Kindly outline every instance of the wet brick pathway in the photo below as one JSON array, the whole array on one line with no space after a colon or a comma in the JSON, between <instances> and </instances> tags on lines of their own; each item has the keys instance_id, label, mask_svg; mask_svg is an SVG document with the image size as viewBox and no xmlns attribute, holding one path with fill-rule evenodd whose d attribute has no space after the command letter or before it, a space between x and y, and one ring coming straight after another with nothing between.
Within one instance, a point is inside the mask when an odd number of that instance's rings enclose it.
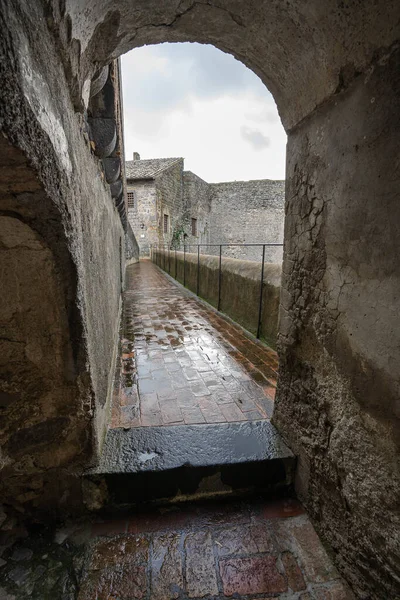
<instances>
[{"instance_id":1,"label":"wet brick pathway","mask_svg":"<svg viewBox=\"0 0 400 600\"><path fill-rule=\"evenodd\" d=\"M295 500L281 500L276 502L171 506L155 513L138 515L134 518L94 525L92 533L95 537L87 557L78 600L213 600L229 598L263 600L272 596L286 600L350 600L355 599L331 562L302 507Z\"/></svg>"},{"instance_id":2,"label":"wet brick pathway","mask_svg":"<svg viewBox=\"0 0 400 600\"><path fill-rule=\"evenodd\" d=\"M231 422L271 418L273 408L278 364L276 352L246 336L240 327L230 323L170 280L150 261L144 260L127 268L127 283L125 295L122 340L122 367L114 397L111 427L128 427Z\"/></svg>"}]
</instances>

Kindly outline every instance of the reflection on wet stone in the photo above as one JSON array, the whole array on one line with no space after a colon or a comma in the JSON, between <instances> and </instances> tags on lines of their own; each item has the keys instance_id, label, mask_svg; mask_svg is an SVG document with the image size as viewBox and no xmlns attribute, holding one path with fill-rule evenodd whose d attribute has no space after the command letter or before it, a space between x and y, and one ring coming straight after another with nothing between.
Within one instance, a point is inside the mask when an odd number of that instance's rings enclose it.
<instances>
[{"instance_id":1,"label":"reflection on wet stone","mask_svg":"<svg viewBox=\"0 0 400 600\"><path fill-rule=\"evenodd\" d=\"M217 313L207 308L172 282L151 262L145 260L128 267L122 330L122 350L120 390L115 396L111 427L125 427L226 422L263 419L269 419L272 414L278 364L276 352L247 337L241 328L227 321ZM136 387L139 394L135 398Z\"/></svg>"}]
</instances>

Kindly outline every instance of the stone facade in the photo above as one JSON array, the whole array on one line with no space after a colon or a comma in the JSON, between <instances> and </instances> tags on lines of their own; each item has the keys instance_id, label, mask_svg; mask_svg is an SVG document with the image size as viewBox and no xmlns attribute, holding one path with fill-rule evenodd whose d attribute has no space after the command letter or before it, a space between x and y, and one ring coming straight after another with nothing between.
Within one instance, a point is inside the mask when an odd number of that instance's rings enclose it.
<instances>
[{"instance_id":1,"label":"stone facade","mask_svg":"<svg viewBox=\"0 0 400 600\"><path fill-rule=\"evenodd\" d=\"M259 180L252 181L238 181L214 184L210 184L211 200L211 226L210 235L211 243L231 244L252 243L272 243L283 244L285 181ZM260 261L262 256L262 246L246 248L230 246L223 249L224 255L234 258ZM282 247L266 247L265 262L281 263L283 252Z\"/></svg>"},{"instance_id":2,"label":"stone facade","mask_svg":"<svg viewBox=\"0 0 400 600\"><path fill-rule=\"evenodd\" d=\"M128 199L128 218L139 245L141 256L149 256L149 249L152 244L170 244L175 232L179 226L182 213L182 180L183 158L141 160L138 154L134 153L135 160L126 162ZM130 194L134 194L131 202Z\"/></svg>"},{"instance_id":3,"label":"stone facade","mask_svg":"<svg viewBox=\"0 0 400 600\"><path fill-rule=\"evenodd\" d=\"M235 258L260 261L262 256L262 247L236 247L234 244L283 243L284 211L284 182L265 180L243 181L209 184L190 171L183 171L183 159L161 159L141 160L137 158L127 163L127 180L128 194L133 193L133 206L128 208L128 217L139 244L142 255L147 256L151 244L163 244L178 247L186 245L188 250L195 251L194 245L203 244L210 246L201 248L202 253L219 254L218 244L233 245L223 247L223 255ZM266 248L265 262L282 262L282 248Z\"/></svg>"},{"instance_id":4,"label":"stone facade","mask_svg":"<svg viewBox=\"0 0 400 600\"><path fill-rule=\"evenodd\" d=\"M51 31L44 25L48 16L40 2L32 10L24 3L16 10L12 3L0 4L0 54L7 86L0 86L1 119L0 164L1 211L0 218L0 247L2 270L0 305L1 359L0 363L1 461L0 501L21 513L43 515L47 518L82 509L81 486L78 476L100 450L109 413L125 271L125 183L118 63L114 61L88 81L82 114L76 112L72 102L62 60L55 46ZM41 33L33 39L25 30L24 20ZM105 132L112 132L110 140L106 141Z\"/></svg>"},{"instance_id":5,"label":"stone facade","mask_svg":"<svg viewBox=\"0 0 400 600\"><path fill-rule=\"evenodd\" d=\"M187 236L185 239L186 244L191 245L212 243L211 236L211 222L212 218L211 211L211 204L210 187L208 183L190 171L183 171L183 229ZM197 235L192 235L192 218L196 218L196 225ZM201 250L206 253L206 247Z\"/></svg>"}]
</instances>

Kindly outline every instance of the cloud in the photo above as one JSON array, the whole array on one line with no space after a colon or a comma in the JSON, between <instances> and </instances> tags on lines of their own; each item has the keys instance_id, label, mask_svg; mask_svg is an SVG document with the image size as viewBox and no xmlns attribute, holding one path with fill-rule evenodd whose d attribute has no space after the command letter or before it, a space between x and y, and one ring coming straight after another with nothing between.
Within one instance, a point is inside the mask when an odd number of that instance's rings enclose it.
<instances>
[{"instance_id":1,"label":"cloud","mask_svg":"<svg viewBox=\"0 0 400 600\"><path fill-rule=\"evenodd\" d=\"M259 130L252 129L246 126L242 126L240 130L241 136L252 145L255 150L261 150L270 147L270 139L266 136Z\"/></svg>"},{"instance_id":2,"label":"cloud","mask_svg":"<svg viewBox=\"0 0 400 600\"><path fill-rule=\"evenodd\" d=\"M122 57L122 74L124 113L124 135L127 160L131 159L133 150L139 152L143 158L181 156L185 157L185 167L210 182L268 178L284 179L286 135L281 124L272 96L256 75L231 56L209 45L185 43L181 44L163 44L138 48Z\"/></svg>"},{"instance_id":3,"label":"cloud","mask_svg":"<svg viewBox=\"0 0 400 600\"><path fill-rule=\"evenodd\" d=\"M151 111L160 111L177 108L189 110L192 100L205 98L214 99L224 96L233 96L239 93L250 92L255 95L262 97L270 94L258 77L232 56L216 49L212 46L195 43L167 43L139 48L122 57L124 88L137 107Z\"/></svg>"},{"instance_id":4,"label":"cloud","mask_svg":"<svg viewBox=\"0 0 400 600\"><path fill-rule=\"evenodd\" d=\"M268 106L263 108L263 110L257 113L246 113L245 116L248 120L253 121L259 123L263 122L272 124L273 123L281 123L280 118L273 100L271 96L271 101Z\"/></svg>"}]
</instances>

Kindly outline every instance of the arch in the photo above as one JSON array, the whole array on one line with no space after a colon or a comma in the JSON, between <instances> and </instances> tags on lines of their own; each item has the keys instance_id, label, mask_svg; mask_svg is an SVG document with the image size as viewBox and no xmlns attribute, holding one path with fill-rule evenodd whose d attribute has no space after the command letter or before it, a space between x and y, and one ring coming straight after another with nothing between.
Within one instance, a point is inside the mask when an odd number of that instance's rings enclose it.
<instances>
[{"instance_id":1,"label":"arch","mask_svg":"<svg viewBox=\"0 0 400 600\"><path fill-rule=\"evenodd\" d=\"M267 1L213 0L209 2L194 0L168 0L162 3L144 0L127 3L104 0L100 2L63 3L64 11L59 11L58 2L54 2L53 18L64 46L65 59L70 66L70 72L75 84L75 104L82 105L81 93L85 80L93 75L94 69L136 47L164 42L192 42L207 43L233 55L259 76L274 96L285 128L290 130L330 96L348 86L356 75L364 71L374 57L377 48L383 49L391 46L399 34L390 24L399 10L396 1L381 2L359 0L345 5L339 2L328 4L315 0L305 3L299 0L283 3L279 0Z\"/></svg>"},{"instance_id":2,"label":"arch","mask_svg":"<svg viewBox=\"0 0 400 600\"><path fill-rule=\"evenodd\" d=\"M2 471L0 493L3 502L12 507L35 507L35 510L58 511L60 498L76 486L74 474L78 464L84 465L91 453L91 435L90 416L81 401L80 377L85 369L84 350L82 346L82 325L76 303L77 278L61 219L56 206L50 201L34 171L28 164L24 154L1 137L0 189L1 193L0 228L0 246L2 277L0 300L0 342L1 352L0 369L1 455ZM75 498L79 506L79 494Z\"/></svg>"}]
</instances>

